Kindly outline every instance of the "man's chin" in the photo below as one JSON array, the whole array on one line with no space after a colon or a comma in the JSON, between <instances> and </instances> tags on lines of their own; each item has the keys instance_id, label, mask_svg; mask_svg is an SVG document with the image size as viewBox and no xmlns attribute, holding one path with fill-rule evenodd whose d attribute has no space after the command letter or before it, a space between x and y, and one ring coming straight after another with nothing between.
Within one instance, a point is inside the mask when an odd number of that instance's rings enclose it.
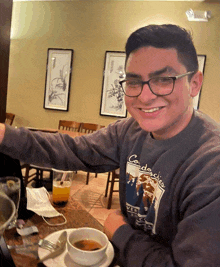
<instances>
[{"instance_id":1,"label":"man's chin","mask_svg":"<svg viewBox=\"0 0 220 267\"><path fill-rule=\"evenodd\" d=\"M160 128L158 129L159 128L154 125L156 124L152 125L148 123L138 122L140 127L145 131L148 132L152 132L160 130Z\"/></svg>"}]
</instances>

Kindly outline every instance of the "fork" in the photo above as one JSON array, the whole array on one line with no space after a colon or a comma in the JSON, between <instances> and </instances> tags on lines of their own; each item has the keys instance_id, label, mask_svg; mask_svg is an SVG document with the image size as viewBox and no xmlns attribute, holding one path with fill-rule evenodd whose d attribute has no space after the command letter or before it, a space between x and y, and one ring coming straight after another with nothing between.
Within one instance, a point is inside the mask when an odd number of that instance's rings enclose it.
<instances>
[{"instance_id":1,"label":"fork","mask_svg":"<svg viewBox=\"0 0 220 267\"><path fill-rule=\"evenodd\" d=\"M42 249L46 249L52 251L56 249L57 247L58 249L58 245L48 240L44 239L40 239L38 243L39 247L44 248Z\"/></svg>"},{"instance_id":2,"label":"fork","mask_svg":"<svg viewBox=\"0 0 220 267\"><path fill-rule=\"evenodd\" d=\"M30 247L36 245L37 245L42 248L45 249L47 249L51 251L56 250L54 249L59 248L57 247L59 246L54 243L45 239L41 239L37 242L39 243L30 243L28 242L21 245L7 245L7 246L9 250L14 249L20 249Z\"/></svg>"}]
</instances>

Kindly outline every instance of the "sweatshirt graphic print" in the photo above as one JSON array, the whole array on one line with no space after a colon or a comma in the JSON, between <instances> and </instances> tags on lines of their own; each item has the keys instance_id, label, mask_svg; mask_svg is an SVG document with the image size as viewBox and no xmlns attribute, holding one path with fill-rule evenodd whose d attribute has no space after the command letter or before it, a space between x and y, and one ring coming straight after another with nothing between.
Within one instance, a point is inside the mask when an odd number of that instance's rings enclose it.
<instances>
[{"instance_id":1,"label":"sweatshirt graphic print","mask_svg":"<svg viewBox=\"0 0 220 267\"><path fill-rule=\"evenodd\" d=\"M143 166L140 166L140 162L137 160L138 156L134 154L130 156L127 163L126 172L126 207L128 215L131 221L133 226L138 229L141 229L150 234L156 234L156 224L158 211L161 199L165 191L165 187L162 181L159 173L153 173L151 169L147 165Z\"/></svg>"}]
</instances>

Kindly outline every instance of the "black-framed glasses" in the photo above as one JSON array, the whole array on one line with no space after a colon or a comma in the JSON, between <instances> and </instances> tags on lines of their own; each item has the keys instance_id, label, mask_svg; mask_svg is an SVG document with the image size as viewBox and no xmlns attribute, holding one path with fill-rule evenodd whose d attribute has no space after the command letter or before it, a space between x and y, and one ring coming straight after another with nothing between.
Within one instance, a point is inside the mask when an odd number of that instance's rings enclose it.
<instances>
[{"instance_id":1,"label":"black-framed glasses","mask_svg":"<svg viewBox=\"0 0 220 267\"><path fill-rule=\"evenodd\" d=\"M149 88L154 95L159 96L165 96L169 95L173 92L175 83L176 80L191 74L195 71L191 71L189 72L172 77L156 77L152 78L147 81L144 81L138 80L134 78L126 79L122 81L119 82L123 90L125 95L129 97L137 97L142 93L143 87L146 83L149 87Z\"/></svg>"}]
</instances>

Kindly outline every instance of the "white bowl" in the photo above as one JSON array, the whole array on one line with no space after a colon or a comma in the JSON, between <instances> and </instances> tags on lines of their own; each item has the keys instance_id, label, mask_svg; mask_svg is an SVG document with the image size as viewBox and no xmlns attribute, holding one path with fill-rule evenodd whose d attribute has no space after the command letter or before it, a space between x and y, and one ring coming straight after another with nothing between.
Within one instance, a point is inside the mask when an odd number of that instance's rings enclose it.
<instances>
[{"instance_id":1,"label":"white bowl","mask_svg":"<svg viewBox=\"0 0 220 267\"><path fill-rule=\"evenodd\" d=\"M67 246L68 252L73 261L80 265L87 266L93 265L99 262L104 258L107 247L109 242L107 236L102 232L96 229L92 228L83 227L72 231L69 235L67 241ZM73 244L76 242L81 240L93 240L99 243L102 247L100 249L92 251L80 250L82 249L76 248Z\"/></svg>"}]
</instances>

